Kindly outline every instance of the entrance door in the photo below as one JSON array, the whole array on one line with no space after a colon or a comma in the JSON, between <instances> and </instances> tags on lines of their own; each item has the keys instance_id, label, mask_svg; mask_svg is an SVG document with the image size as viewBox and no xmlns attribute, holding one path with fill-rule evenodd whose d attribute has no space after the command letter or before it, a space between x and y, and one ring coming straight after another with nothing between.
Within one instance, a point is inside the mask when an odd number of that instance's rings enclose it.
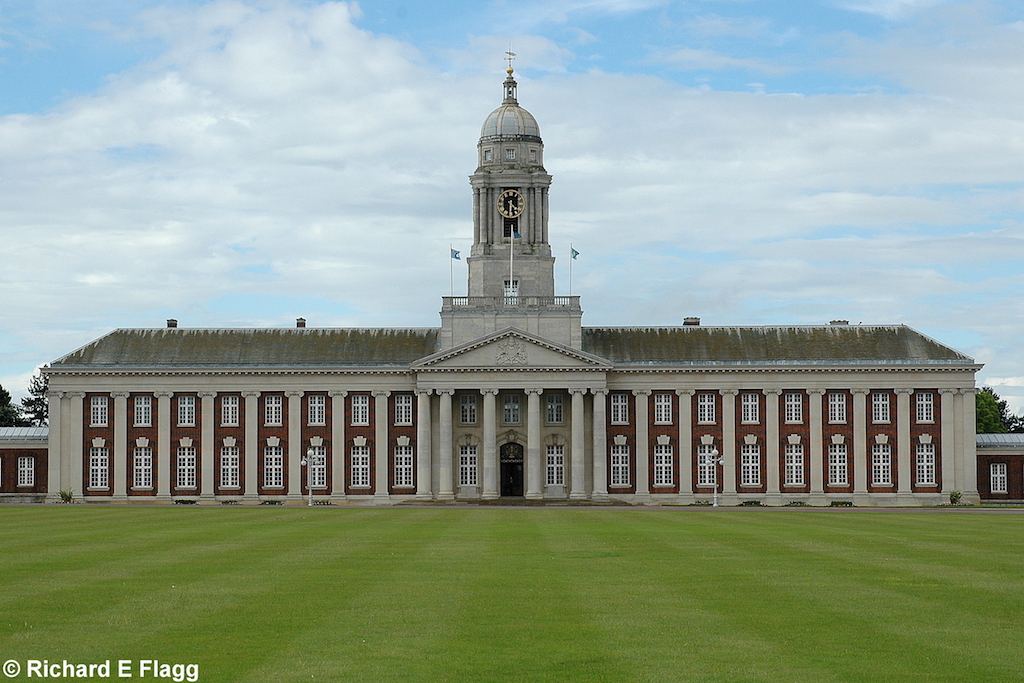
<instances>
[{"instance_id":1,"label":"entrance door","mask_svg":"<svg viewBox=\"0 0 1024 683\"><path fill-rule=\"evenodd\" d=\"M524 493L523 478L524 449L522 445L517 443L506 443L500 447L500 496L505 497L522 497Z\"/></svg>"}]
</instances>

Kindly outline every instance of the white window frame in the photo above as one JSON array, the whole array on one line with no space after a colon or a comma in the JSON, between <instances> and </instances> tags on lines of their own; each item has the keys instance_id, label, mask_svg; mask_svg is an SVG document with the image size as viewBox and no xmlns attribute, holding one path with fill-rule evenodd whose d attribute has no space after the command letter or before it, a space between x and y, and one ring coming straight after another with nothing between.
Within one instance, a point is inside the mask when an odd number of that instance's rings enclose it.
<instances>
[{"instance_id":1,"label":"white window frame","mask_svg":"<svg viewBox=\"0 0 1024 683\"><path fill-rule=\"evenodd\" d=\"M547 424L562 424L564 421L564 406L563 395L559 393L546 394L546 410Z\"/></svg>"},{"instance_id":2,"label":"white window frame","mask_svg":"<svg viewBox=\"0 0 1024 683\"><path fill-rule=\"evenodd\" d=\"M549 486L564 486L565 482L565 458L563 445L548 445L546 448L546 484Z\"/></svg>"},{"instance_id":3,"label":"white window frame","mask_svg":"<svg viewBox=\"0 0 1024 683\"><path fill-rule=\"evenodd\" d=\"M365 394L356 394L351 396L351 425L356 426L368 426L370 423L370 396Z\"/></svg>"},{"instance_id":4,"label":"white window frame","mask_svg":"<svg viewBox=\"0 0 1024 683\"><path fill-rule=\"evenodd\" d=\"M673 405L672 394L666 393L654 393L654 424L668 425L673 423Z\"/></svg>"},{"instance_id":5,"label":"white window frame","mask_svg":"<svg viewBox=\"0 0 1024 683\"><path fill-rule=\"evenodd\" d=\"M745 392L740 395L741 409L741 424L757 424L760 422L759 409L759 394L751 392Z\"/></svg>"},{"instance_id":6,"label":"white window frame","mask_svg":"<svg viewBox=\"0 0 1024 683\"><path fill-rule=\"evenodd\" d=\"M757 444L742 444L740 454L741 486L750 487L759 487L761 484L761 459L760 446Z\"/></svg>"},{"instance_id":7,"label":"white window frame","mask_svg":"<svg viewBox=\"0 0 1024 683\"><path fill-rule=\"evenodd\" d=\"M109 401L107 396L92 396L90 402L90 426L95 427L104 427L108 425L109 415Z\"/></svg>"},{"instance_id":8,"label":"white window frame","mask_svg":"<svg viewBox=\"0 0 1024 683\"><path fill-rule=\"evenodd\" d=\"M505 161L516 161L516 148L505 148Z\"/></svg>"},{"instance_id":9,"label":"white window frame","mask_svg":"<svg viewBox=\"0 0 1024 683\"><path fill-rule=\"evenodd\" d=\"M351 488L370 489L370 448L368 445L358 446L354 445L351 450L350 463Z\"/></svg>"},{"instance_id":10,"label":"white window frame","mask_svg":"<svg viewBox=\"0 0 1024 683\"><path fill-rule=\"evenodd\" d=\"M630 450L628 444L611 444L610 463L611 474L609 486L612 487L624 488L630 486Z\"/></svg>"},{"instance_id":11,"label":"white window frame","mask_svg":"<svg viewBox=\"0 0 1024 683\"><path fill-rule=\"evenodd\" d=\"M802 394L798 392L786 392L784 395L784 419L786 424L802 424L803 420L803 401Z\"/></svg>"},{"instance_id":12,"label":"white window frame","mask_svg":"<svg viewBox=\"0 0 1024 683\"><path fill-rule=\"evenodd\" d=\"M153 458L153 454L152 447L135 447L133 454L133 489L151 489L153 485L153 470L152 466Z\"/></svg>"},{"instance_id":13,"label":"white window frame","mask_svg":"<svg viewBox=\"0 0 1024 683\"><path fill-rule=\"evenodd\" d=\"M307 466L307 486L311 489L327 489L327 448L323 445L318 446L310 446L307 450L306 456Z\"/></svg>"},{"instance_id":14,"label":"white window frame","mask_svg":"<svg viewBox=\"0 0 1024 683\"><path fill-rule=\"evenodd\" d=\"M800 487L805 485L805 478L804 474L805 464L805 457L803 444L786 444L784 456L784 485L791 487Z\"/></svg>"},{"instance_id":15,"label":"white window frame","mask_svg":"<svg viewBox=\"0 0 1024 683\"><path fill-rule=\"evenodd\" d=\"M517 305L518 301L519 285L519 279L504 280L504 296L505 304L510 305Z\"/></svg>"},{"instance_id":16,"label":"white window frame","mask_svg":"<svg viewBox=\"0 0 1024 683\"><path fill-rule=\"evenodd\" d=\"M995 494L1004 494L1008 493L1007 463L1003 462L990 463L990 493Z\"/></svg>"},{"instance_id":17,"label":"white window frame","mask_svg":"<svg viewBox=\"0 0 1024 683\"><path fill-rule=\"evenodd\" d=\"M716 420L716 395L712 393L698 393L698 411L697 420L698 424L714 424Z\"/></svg>"},{"instance_id":18,"label":"white window frame","mask_svg":"<svg viewBox=\"0 0 1024 683\"><path fill-rule=\"evenodd\" d=\"M518 394L504 394L502 397L503 411L503 420L504 424L520 424L521 419L520 398Z\"/></svg>"},{"instance_id":19,"label":"white window frame","mask_svg":"<svg viewBox=\"0 0 1024 683\"><path fill-rule=\"evenodd\" d=\"M104 490L109 488L109 450L105 447L91 447L90 452L89 490Z\"/></svg>"},{"instance_id":20,"label":"white window frame","mask_svg":"<svg viewBox=\"0 0 1024 683\"><path fill-rule=\"evenodd\" d=\"M307 397L307 417L309 426L326 426L326 396L322 395L314 394Z\"/></svg>"},{"instance_id":21,"label":"white window frame","mask_svg":"<svg viewBox=\"0 0 1024 683\"><path fill-rule=\"evenodd\" d=\"M828 420L830 424L845 424L847 421L847 394L843 392L828 392Z\"/></svg>"},{"instance_id":22,"label":"white window frame","mask_svg":"<svg viewBox=\"0 0 1024 683\"><path fill-rule=\"evenodd\" d=\"M17 475L16 479L18 487L33 487L35 484L35 456L18 456L17 463Z\"/></svg>"},{"instance_id":23,"label":"white window frame","mask_svg":"<svg viewBox=\"0 0 1024 683\"><path fill-rule=\"evenodd\" d=\"M656 444L654 448L654 487L672 487L674 484L674 450L672 444Z\"/></svg>"},{"instance_id":24,"label":"white window frame","mask_svg":"<svg viewBox=\"0 0 1024 683\"><path fill-rule=\"evenodd\" d=\"M872 392L872 422L876 424L886 424L890 423L891 414L890 413L890 395L886 392Z\"/></svg>"},{"instance_id":25,"label":"white window frame","mask_svg":"<svg viewBox=\"0 0 1024 683\"><path fill-rule=\"evenodd\" d=\"M888 444L879 444L875 443L872 448L872 486L888 487L893 485L892 478L892 459L891 446Z\"/></svg>"},{"instance_id":26,"label":"white window frame","mask_svg":"<svg viewBox=\"0 0 1024 683\"><path fill-rule=\"evenodd\" d=\"M718 483L717 476L718 463L717 462L717 457L714 453L715 449L714 445L708 444L699 444L697 447L697 487L717 487Z\"/></svg>"},{"instance_id":27,"label":"white window frame","mask_svg":"<svg viewBox=\"0 0 1024 683\"><path fill-rule=\"evenodd\" d=\"M264 426L283 426L284 419L283 414L283 407L284 401L282 396L278 395L268 395L264 397Z\"/></svg>"},{"instance_id":28,"label":"white window frame","mask_svg":"<svg viewBox=\"0 0 1024 683\"><path fill-rule=\"evenodd\" d=\"M849 486L848 463L848 448L846 444L829 444L828 453L828 482L830 486Z\"/></svg>"},{"instance_id":29,"label":"white window frame","mask_svg":"<svg viewBox=\"0 0 1024 683\"><path fill-rule=\"evenodd\" d=\"M221 426L228 427L235 427L239 426L240 422L239 396L235 395L225 395L221 397Z\"/></svg>"},{"instance_id":30,"label":"white window frame","mask_svg":"<svg viewBox=\"0 0 1024 683\"><path fill-rule=\"evenodd\" d=\"M478 474L478 447L475 445L461 445L459 453L459 480L460 486L477 486L479 481Z\"/></svg>"},{"instance_id":31,"label":"white window frame","mask_svg":"<svg viewBox=\"0 0 1024 683\"><path fill-rule=\"evenodd\" d=\"M922 391L916 393L916 422L919 424L929 424L934 423L934 393L930 391Z\"/></svg>"},{"instance_id":32,"label":"white window frame","mask_svg":"<svg viewBox=\"0 0 1024 683\"><path fill-rule=\"evenodd\" d=\"M460 394L460 424L476 424L478 419L477 414L477 396L473 394Z\"/></svg>"},{"instance_id":33,"label":"white window frame","mask_svg":"<svg viewBox=\"0 0 1024 683\"><path fill-rule=\"evenodd\" d=\"M263 459L263 466L264 472L263 487L277 489L284 488L284 448L281 446L268 446L264 446Z\"/></svg>"},{"instance_id":34,"label":"white window frame","mask_svg":"<svg viewBox=\"0 0 1024 683\"><path fill-rule=\"evenodd\" d=\"M623 393L613 393L610 397L610 410L611 424L616 425L624 425L629 424L628 415L629 417L628 408L629 398L627 394Z\"/></svg>"},{"instance_id":35,"label":"white window frame","mask_svg":"<svg viewBox=\"0 0 1024 683\"><path fill-rule=\"evenodd\" d=\"M152 397L147 395L134 396L133 422L135 427L148 427L152 426Z\"/></svg>"},{"instance_id":36,"label":"white window frame","mask_svg":"<svg viewBox=\"0 0 1024 683\"><path fill-rule=\"evenodd\" d=\"M240 450L238 446L225 446L221 448L220 459L220 487L223 489L240 489Z\"/></svg>"},{"instance_id":37,"label":"white window frame","mask_svg":"<svg viewBox=\"0 0 1024 683\"><path fill-rule=\"evenodd\" d=\"M394 488L414 488L414 460L413 447L410 445L399 445L395 447L394 456Z\"/></svg>"},{"instance_id":38,"label":"white window frame","mask_svg":"<svg viewBox=\"0 0 1024 683\"><path fill-rule=\"evenodd\" d=\"M197 449L193 446L182 446L177 449L176 464L176 489L193 489L197 488Z\"/></svg>"},{"instance_id":39,"label":"white window frame","mask_svg":"<svg viewBox=\"0 0 1024 683\"><path fill-rule=\"evenodd\" d=\"M916 484L919 486L936 486L936 453L934 444L930 443L918 443L916 449L915 457L916 467Z\"/></svg>"},{"instance_id":40,"label":"white window frame","mask_svg":"<svg viewBox=\"0 0 1024 683\"><path fill-rule=\"evenodd\" d=\"M180 395L176 397L177 409L177 426L182 427L192 427L196 426L196 396L190 395Z\"/></svg>"},{"instance_id":41,"label":"white window frame","mask_svg":"<svg viewBox=\"0 0 1024 683\"><path fill-rule=\"evenodd\" d=\"M409 426L413 425L413 396L410 394L398 394L394 396L395 402L394 408L395 412L395 426Z\"/></svg>"}]
</instances>

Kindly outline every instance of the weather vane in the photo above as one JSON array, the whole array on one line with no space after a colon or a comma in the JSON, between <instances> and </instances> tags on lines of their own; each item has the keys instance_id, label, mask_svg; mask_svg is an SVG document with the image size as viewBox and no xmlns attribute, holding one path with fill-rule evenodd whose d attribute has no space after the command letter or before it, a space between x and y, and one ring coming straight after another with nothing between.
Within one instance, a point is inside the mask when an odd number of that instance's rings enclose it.
<instances>
[{"instance_id":1,"label":"weather vane","mask_svg":"<svg viewBox=\"0 0 1024 683\"><path fill-rule=\"evenodd\" d=\"M508 63L508 72L510 75L513 71L512 63L517 55L511 51L511 44L509 49L506 53L507 57L505 58Z\"/></svg>"}]
</instances>

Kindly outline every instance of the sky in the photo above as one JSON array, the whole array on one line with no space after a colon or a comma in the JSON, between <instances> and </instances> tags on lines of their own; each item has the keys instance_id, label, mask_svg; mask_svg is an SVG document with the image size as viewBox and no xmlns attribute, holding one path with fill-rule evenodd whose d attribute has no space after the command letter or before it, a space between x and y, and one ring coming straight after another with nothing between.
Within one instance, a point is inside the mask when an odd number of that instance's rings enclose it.
<instances>
[{"instance_id":1,"label":"sky","mask_svg":"<svg viewBox=\"0 0 1024 683\"><path fill-rule=\"evenodd\" d=\"M569 244L581 253L573 268L572 291L582 297L585 325L676 325L695 315L706 325L824 324L838 318L857 324L906 324L984 362L978 385L992 386L1019 413L1024 407L1024 5L1017 1L897 0L491 0L318 2L310 0L2 0L0 18L0 384L20 397L39 367L118 327L160 327L172 316L183 327L293 326L299 316L318 326L434 326L455 265L455 294L465 294L465 261L449 260L449 244L468 253L472 238L470 176L482 121L501 101L505 51L514 51L520 103L538 119L552 176L550 231L559 294L569 293Z\"/></svg>"}]
</instances>

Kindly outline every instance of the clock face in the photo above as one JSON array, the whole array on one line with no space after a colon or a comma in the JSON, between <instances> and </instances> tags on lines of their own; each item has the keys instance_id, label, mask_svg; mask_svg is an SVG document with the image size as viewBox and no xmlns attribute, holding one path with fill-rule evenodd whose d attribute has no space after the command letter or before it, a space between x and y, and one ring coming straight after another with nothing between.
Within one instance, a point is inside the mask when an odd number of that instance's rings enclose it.
<instances>
[{"instance_id":1,"label":"clock face","mask_svg":"<svg viewBox=\"0 0 1024 683\"><path fill-rule=\"evenodd\" d=\"M499 196L497 202L497 207L500 214L506 218L517 218L522 214L525 208L525 198L517 189L510 189L502 192Z\"/></svg>"}]
</instances>

